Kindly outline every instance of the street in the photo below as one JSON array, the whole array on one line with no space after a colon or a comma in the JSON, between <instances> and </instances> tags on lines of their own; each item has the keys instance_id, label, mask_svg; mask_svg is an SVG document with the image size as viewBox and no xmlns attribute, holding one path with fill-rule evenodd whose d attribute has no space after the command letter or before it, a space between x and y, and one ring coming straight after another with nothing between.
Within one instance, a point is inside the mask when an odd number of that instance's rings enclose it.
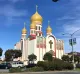
<instances>
[{"instance_id":1,"label":"street","mask_svg":"<svg viewBox=\"0 0 80 74\"><path fill-rule=\"evenodd\" d=\"M60 71L56 72L58 71L55 71L51 72L38 72L26 73L21 73L24 74L80 74L80 72L76 72L72 71L73 72L69 71L68 72L66 71Z\"/></svg>"},{"instance_id":2,"label":"street","mask_svg":"<svg viewBox=\"0 0 80 74\"><path fill-rule=\"evenodd\" d=\"M8 73L10 71L7 69L0 69L0 74L3 73Z\"/></svg>"},{"instance_id":3,"label":"street","mask_svg":"<svg viewBox=\"0 0 80 74\"><path fill-rule=\"evenodd\" d=\"M80 74L80 72L78 71L49 71L45 72L27 72L17 73L13 73L14 74ZM8 70L2 69L0 69L0 74L13 74L11 73L8 73Z\"/></svg>"}]
</instances>

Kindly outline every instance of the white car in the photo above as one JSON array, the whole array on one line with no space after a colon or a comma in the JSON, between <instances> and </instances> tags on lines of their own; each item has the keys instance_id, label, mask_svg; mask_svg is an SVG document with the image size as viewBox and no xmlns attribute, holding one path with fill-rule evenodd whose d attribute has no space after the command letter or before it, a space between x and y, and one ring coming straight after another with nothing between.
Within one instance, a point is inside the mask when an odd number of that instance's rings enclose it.
<instances>
[{"instance_id":1,"label":"white car","mask_svg":"<svg viewBox=\"0 0 80 74\"><path fill-rule=\"evenodd\" d=\"M12 65L11 63L12 67L20 67L18 68L24 67L24 66L23 62L19 61L14 61L13 63L12 61Z\"/></svg>"}]
</instances>

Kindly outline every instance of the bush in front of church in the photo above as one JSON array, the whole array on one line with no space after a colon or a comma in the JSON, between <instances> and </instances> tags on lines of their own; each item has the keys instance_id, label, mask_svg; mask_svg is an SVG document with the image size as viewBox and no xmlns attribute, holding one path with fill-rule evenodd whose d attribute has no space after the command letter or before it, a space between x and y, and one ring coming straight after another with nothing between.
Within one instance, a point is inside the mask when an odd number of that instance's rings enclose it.
<instances>
[{"instance_id":1,"label":"bush in front of church","mask_svg":"<svg viewBox=\"0 0 80 74\"><path fill-rule=\"evenodd\" d=\"M52 61L53 59L52 54L48 52L44 54L43 60L48 61Z\"/></svg>"},{"instance_id":2,"label":"bush in front of church","mask_svg":"<svg viewBox=\"0 0 80 74\"><path fill-rule=\"evenodd\" d=\"M9 72L12 73L22 72L22 69L17 67L18 68L11 68L10 67Z\"/></svg>"},{"instance_id":3,"label":"bush in front of church","mask_svg":"<svg viewBox=\"0 0 80 74\"><path fill-rule=\"evenodd\" d=\"M65 62L59 59L55 59L52 61L38 61L37 64L38 67L44 67L42 68L46 71L50 71L49 70L51 71L58 70L72 70L73 69L73 65L71 63Z\"/></svg>"},{"instance_id":4,"label":"bush in front of church","mask_svg":"<svg viewBox=\"0 0 80 74\"><path fill-rule=\"evenodd\" d=\"M75 67L72 66L74 65L68 62L64 62L63 65L63 69L66 70L71 70Z\"/></svg>"},{"instance_id":5,"label":"bush in front of church","mask_svg":"<svg viewBox=\"0 0 80 74\"><path fill-rule=\"evenodd\" d=\"M47 61L38 61L37 64L38 67L43 67L43 69L47 71L48 69L49 71L49 62Z\"/></svg>"},{"instance_id":6,"label":"bush in front of church","mask_svg":"<svg viewBox=\"0 0 80 74\"><path fill-rule=\"evenodd\" d=\"M37 67L27 68L26 71L29 72L37 72L44 71L43 67L41 67L35 66Z\"/></svg>"}]
</instances>

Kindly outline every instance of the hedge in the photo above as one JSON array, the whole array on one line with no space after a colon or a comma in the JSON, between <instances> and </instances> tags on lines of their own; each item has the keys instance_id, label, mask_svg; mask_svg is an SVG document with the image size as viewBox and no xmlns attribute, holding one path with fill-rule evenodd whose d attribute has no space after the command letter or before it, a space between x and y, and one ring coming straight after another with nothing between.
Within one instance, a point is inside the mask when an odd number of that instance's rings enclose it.
<instances>
[{"instance_id":1,"label":"hedge","mask_svg":"<svg viewBox=\"0 0 80 74\"><path fill-rule=\"evenodd\" d=\"M45 70L41 67L39 67L35 66L37 67L27 68L26 71L29 72L36 72L43 71Z\"/></svg>"},{"instance_id":2,"label":"hedge","mask_svg":"<svg viewBox=\"0 0 80 74\"><path fill-rule=\"evenodd\" d=\"M42 67L45 71L52 70L52 71L55 70L72 70L73 69L73 65L72 64L67 62L63 62L63 61L59 59L55 59L55 60L51 62L45 61L38 61L37 65L38 67Z\"/></svg>"}]
</instances>

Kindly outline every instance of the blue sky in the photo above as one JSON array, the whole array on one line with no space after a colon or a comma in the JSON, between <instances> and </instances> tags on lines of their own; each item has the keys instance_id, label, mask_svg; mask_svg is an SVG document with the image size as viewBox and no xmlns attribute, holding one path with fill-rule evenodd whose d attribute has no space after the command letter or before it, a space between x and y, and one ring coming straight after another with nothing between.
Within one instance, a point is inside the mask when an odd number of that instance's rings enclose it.
<instances>
[{"instance_id":1,"label":"blue sky","mask_svg":"<svg viewBox=\"0 0 80 74\"><path fill-rule=\"evenodd\" d=\"M14 44L20 40L21 36L21 31L24 25L24 22L26 22L26 27L28 32L28 36L29 34L30 28L29 30L30 24L30 16L31 18L32 14L34 14L36 9L36 5L38 5L38 9L39 15L40 13L43 18L43 20L42 29L44 34L46 37L45 33L46 35L46 29L48 25L48 20L50 21L50 25L52 28L53 29L52 32L56 37L57 38L62 39L64 40L64 44L65 52L70 52L71 50L71 48L68 42L70 41L68 41L70 37L71 36L65 35L67 36L63 36L62 33L72 33L77 30L80 29L80 0L61 0L55 3L56 2L52 2L52 0L0 0L0 46L4 51L4 52L8 49L10 48L14 48ZM74 51L76 51L80 52L80 39L79 34L80 36L80 31L79 31L73 36L77 38L77 43L74 47Z\"/></svg>"}]
</instances>

